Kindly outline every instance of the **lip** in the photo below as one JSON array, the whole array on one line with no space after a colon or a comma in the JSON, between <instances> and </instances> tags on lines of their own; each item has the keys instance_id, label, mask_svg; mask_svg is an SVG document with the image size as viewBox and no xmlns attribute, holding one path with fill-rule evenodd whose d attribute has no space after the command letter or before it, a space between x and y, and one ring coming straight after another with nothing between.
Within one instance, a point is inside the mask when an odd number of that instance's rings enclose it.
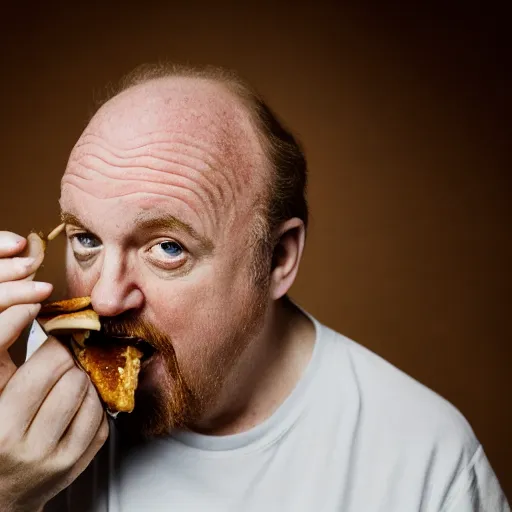
<instances>
[{"instance_id":1,"label":"lip","mask_svg":"<svg viewBox=\"0 0 512 512\"><path fill-rule=\"evenodd\" d=\"M101 344L105 343L120 344L126 344L134 346L142 352L141 363L144 363L150 360L156 352L156 350L151 344L144 340L136 337L124 336L110 336L103 334L92 333L94 334L86 340L86 344L94 344L96 343Z\"/></svg>"}]
</instances>

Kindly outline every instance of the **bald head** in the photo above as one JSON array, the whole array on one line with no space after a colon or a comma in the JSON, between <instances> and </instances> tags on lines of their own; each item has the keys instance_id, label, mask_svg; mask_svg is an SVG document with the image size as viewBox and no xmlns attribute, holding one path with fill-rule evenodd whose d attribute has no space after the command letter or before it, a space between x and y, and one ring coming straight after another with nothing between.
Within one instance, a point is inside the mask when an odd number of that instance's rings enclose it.
<instances>
[{"instance_id":1,"label":"bald head","mask_svg":"<svg viewBox=\"0 0 512 512\"><path fill-rule=\"evenodd\" d=\"M209 154L212 165L214 160L227 170L231 170L238 184L261 183L268 167L258 134L249 111L239 98L224 85L204 78L178 77L154 79L125 89L102 106L90 121L77 146L90 137L98 137L114 147L132 149L138 144L143 145L152 141L169 140L190 140L197 151L205 150ZM192 148L184 153L194 153Z\"/></svg>"},{"instance_id":2,"label":"bald head","mask_svg":"<svg viewBox=\"0 0 512 512\"><path fill-rule=\"evenodd\" d=\"M195 207L207 211L210 224L218 224L219 216L227 216L239 229L248 230L247 222L240 222L240 215L251 217L250 244L257 249L255 272L257 280L265 280L271 258L273 231L288 218L299 217L307 227L308 211L305 195L306 185L306 162L297 141L282 125L260 96L234 73L221 68L166 65L150 65L141 67L125 77L116 93L95 114L73 150L62 184L63 192L66 186L82 188L85 193L101 197L118 197L137 193L158 194L173 189L180 191L180 207L186 208L188 200L193 196L200 203Z\"/></svg>"},{"instance_id":3,"label":"bald head","mask_svg":"<svg viewBox=\"0 0 512 512\"><path fill-rule=\"evenodd\" d=\"M124 77L113 94L117 94L133 87L162 79L175 78L194 79L210 85L219 86L223 92L230 92L232 97L248 116L259 138L260 148L265 152L270 175L267 181L267 199L261 213L263 217L260 222L268 234L276 227L288 218L297 217L301 219L307 228L308 222L308 208L306 198L307 174L307 165L303 152L295 137L283 125L261 96L251 86L232 70L216 66L198 66L169 63L160 63L156 64L145 64L135 69Z\"/></svg>"}]
</instances>

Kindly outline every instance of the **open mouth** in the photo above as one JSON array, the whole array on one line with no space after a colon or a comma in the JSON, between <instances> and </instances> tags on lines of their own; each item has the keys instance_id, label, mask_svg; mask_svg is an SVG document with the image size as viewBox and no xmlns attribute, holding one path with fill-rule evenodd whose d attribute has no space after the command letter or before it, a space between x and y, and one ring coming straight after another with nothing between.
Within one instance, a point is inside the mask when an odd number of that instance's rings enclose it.
<instances>
[{"instance_id":1,"label":"open mouth","mask_svg":"<svg viewBox=\"0 0 512 512\"><path fill-rule=\"evenodd\" d=\"M92 331L88 337L83 340L84 346L103 346L112 344L113 345L128 345L136 347L143 354L141 358L141 363L143 363L151 358L155 354L156 350L150 343L140 338L128 336L115 336L107 335L102 332L96 332Z\"/></svg>"},{"instance_id":2,"label":"open mouth","mask_svg":"<svg viewBox=\"0 0 512 512\"><path fill-rule=\"evenodd\" d=\"M156 350L153 346L144 340L138 338L134 344L134 346L137 348L141 351L143 355L141 359L141 363L143 363L148 360L155 354Z\"/></svg>"}]
</instances>

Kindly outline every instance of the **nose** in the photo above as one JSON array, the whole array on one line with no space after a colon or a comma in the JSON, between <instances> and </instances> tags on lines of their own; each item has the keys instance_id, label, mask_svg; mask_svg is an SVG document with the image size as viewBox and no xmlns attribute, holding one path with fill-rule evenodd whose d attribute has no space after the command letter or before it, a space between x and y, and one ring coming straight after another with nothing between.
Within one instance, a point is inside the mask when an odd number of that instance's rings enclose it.
<instances>
[{"instance_id":1,"label":"nose","mask_svg":"<svg viewBox=\"0 0 512 512\"><path fill-rule=\"evenodd\" d=\"M136 284L134 280L127 264L123 259L122 255L111 255L105 255L100 275L93 288L91 294L91 300L94 310L101 316L116 316L127 311L134 309L138 309L142 307L144 300L143 294Z\"/></svg>"}]
</instances>

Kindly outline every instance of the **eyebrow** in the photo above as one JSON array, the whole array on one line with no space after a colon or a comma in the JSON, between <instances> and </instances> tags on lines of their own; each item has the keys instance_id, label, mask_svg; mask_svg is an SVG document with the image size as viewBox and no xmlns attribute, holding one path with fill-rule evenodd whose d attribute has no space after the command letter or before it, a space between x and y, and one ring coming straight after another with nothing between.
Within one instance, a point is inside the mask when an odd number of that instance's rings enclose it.
<instances>
[{"instance_id":1,"label":"eyebrow","mask_svg":"<svg viewBox=\"0 0 512 512\"><path fill-rule=\"evenodd\" d=\"M171 215L158 216L154 217L148 217L147 214L141 213L136 219L135 223L138 228L144 230L154 230L161 229L176 230L184 232L199 242L204 250L208 251L212 251L214 246L213 242L207 237L200 234L189 224Z\"/></svg>"},{"instance_id":2,"label":"eyebrow","mask_svg":"<svg viewBox=\"0 0 512 512\"><path fill-rule=\"evenodd\" d=\"M142 213L135 219L135 225L138 229L145 230L154 230L161 229L176 230L184 232L199 242L204 250L208 251L212 251L214 247L213 242L207 237L201 235L190 225L171 215L152 217L148 217L147 214ZM62 211L61 214L61 222L72 225L89 232L94 232L89 228L75 215L69 212Z\"/></svg>"},{"instance_id":3,"label":"eyebrow","mask_svg":"<svg viewBox=\"0 0 512 512\"><path fill-rule=\"evenodd\" d=\"M78 227L87 231L91 231L78 217L71 213L67 212L61 211L61 222L65 224L69 224Z\"/></svg>"}]
</instances>

